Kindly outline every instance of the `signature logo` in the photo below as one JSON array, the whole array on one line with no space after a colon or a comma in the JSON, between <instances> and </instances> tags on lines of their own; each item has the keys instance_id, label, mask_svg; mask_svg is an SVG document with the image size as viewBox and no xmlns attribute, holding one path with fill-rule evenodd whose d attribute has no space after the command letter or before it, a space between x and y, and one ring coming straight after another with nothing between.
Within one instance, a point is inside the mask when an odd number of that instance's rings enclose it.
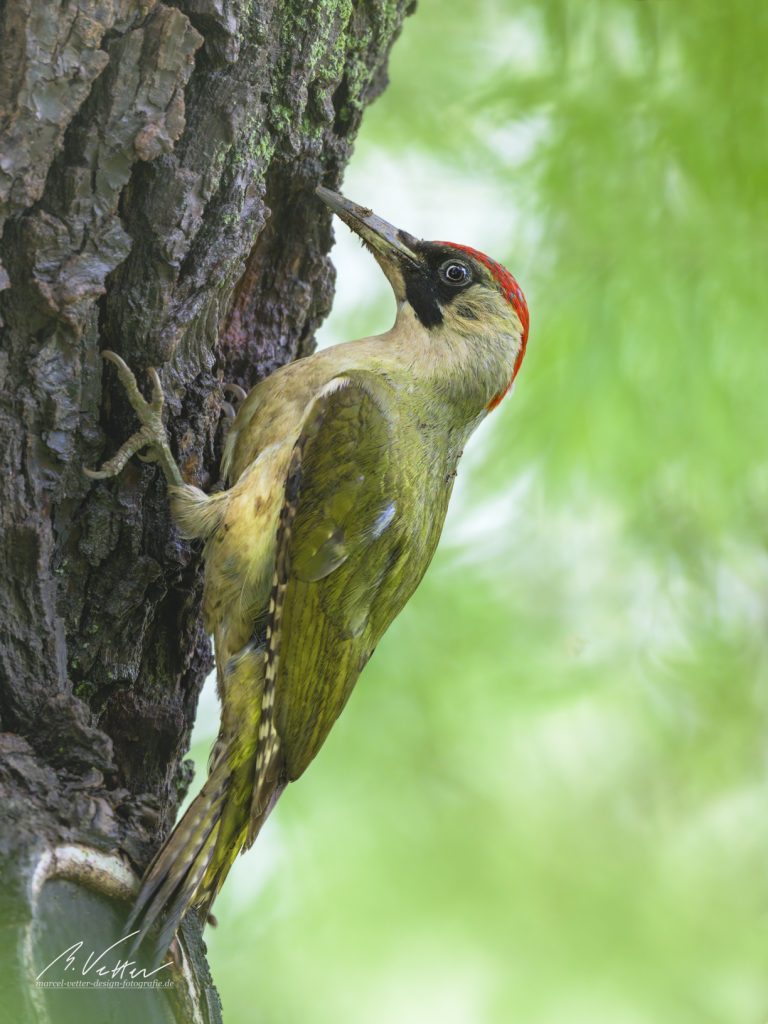
<instances>
[{"instance_id":1,"label":"signature logo","mask_svg":"<svg viewBox=\"0 0 768 1024\"><path fill-rule=\"evenodd\" d=\"M139 966L135 960L121 958L120 954L112 954L116 949L138 934L138 928L99 952L92 950L86 953L83 949L84 940L77 941L57 955L35 978L37 985L43 987L166 987L173 985L170 978L159 979L155 976L172 965L173 960L151 970ZM58 963L60 970L45 978L46 974Z\"/></svg>"}]
</instances>

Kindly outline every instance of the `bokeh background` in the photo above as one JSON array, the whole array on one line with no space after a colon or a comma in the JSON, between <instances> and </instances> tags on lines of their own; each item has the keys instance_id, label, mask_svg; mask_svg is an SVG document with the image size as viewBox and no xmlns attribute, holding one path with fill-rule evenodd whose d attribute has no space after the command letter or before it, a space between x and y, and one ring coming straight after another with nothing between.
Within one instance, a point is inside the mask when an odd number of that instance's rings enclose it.
<instances>
[{"instance_id":1,"label":"bokeh background","mask_svg":"<svg viewBox=\"0 0 768 1024\"><path fill-rule=\"evenodd\" d=\"M472 244L504 262L519 279L531 307L531 340L514 392L482 427L466 453L441 547L425 582L379 648L328 743L299 785L289 788L255 848L238 863L215 908L221 926L207 934L227 1024L583 1024L765 1024L768 1019L768 456L768 4L739 0L421 0L393 54L390 87L366 116L345 192L414 234ZM337 224L338 297L321 344L382 331L391 325L394 303L372 258ZM202 768L217 727L215 697L206 691L193 748Z\"/></svg>"}]
</instances>

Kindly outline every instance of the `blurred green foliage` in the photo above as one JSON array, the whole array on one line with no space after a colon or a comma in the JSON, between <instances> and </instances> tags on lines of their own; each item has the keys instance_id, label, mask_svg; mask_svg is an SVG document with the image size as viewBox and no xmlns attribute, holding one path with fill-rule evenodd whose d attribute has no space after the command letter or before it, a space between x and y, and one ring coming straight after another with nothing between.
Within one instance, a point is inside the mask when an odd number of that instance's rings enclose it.
<instances>
[{"instance_id":1,"label":"blurred green foliage","mask_svg":"<svg viewBox=\"0 0 768 1024\"><path fill-rule=\"evenodd\" d=\"M768 563L765 548L768 506L768 6L760 0L473 0L422 0L393 53L390 88L367 116L350 173L349 194L392 217L398 191L428 192L443 177L457 184L456 204L490 206L507 251L492 250L519 278L531 305L531 346L514 394L484 426L465 459L443 544L423 586L383 642L325 748L300 784L289 789L254 851L239 862L216 907L221 926L208 936L228 1024L424 1024L764 1024L768 1019ZM331 324L337 340L381 328L361 293ZM484 226L458 240L485 248ZM382 182L382 164L404 172Z\"/></svg>"}]
</instances>

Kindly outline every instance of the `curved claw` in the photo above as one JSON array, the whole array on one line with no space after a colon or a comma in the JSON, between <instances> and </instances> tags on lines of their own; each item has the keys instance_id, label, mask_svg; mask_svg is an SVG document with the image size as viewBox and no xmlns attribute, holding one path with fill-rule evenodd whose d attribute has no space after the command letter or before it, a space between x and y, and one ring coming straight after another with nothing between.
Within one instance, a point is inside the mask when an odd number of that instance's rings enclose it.
<instances>
[{"instance_id":1,"label":"curved claw","mask_svg":"<svg viewBox=\"0 0 768 1024\"><path fill-rule=\"evenodd\" d=\"M104 350L101 354L103 359L110 362L116 367L119 378L127 393L132 405L136 402L145 405L145 401L139 389L135 375L126 362L116 352L109 350Z\"/></svg>"},{"instance_id":2,"label":"curved claw","mask_svg":"<svg viewBox=\"0 0 768 1024\"><path fill-rule=\"evenodd\" d=\"M152 387L152 406L159 410L163 408L165 401L165 397L162 388L162 386L158 372L154 367L150 367L147 371Z\"/></svg>"},{"instance_id":3,"label":"curved claw","mask_svg":"<svg viewBox=\"0 0 768 1024\"><path fill-rule=\"evenodd\" d=\"M247 392L240 386L234 383L227 382L222 385L224 392L232 395L238 403L242 403L247 398Z\"/></svg>"}]
</instances>

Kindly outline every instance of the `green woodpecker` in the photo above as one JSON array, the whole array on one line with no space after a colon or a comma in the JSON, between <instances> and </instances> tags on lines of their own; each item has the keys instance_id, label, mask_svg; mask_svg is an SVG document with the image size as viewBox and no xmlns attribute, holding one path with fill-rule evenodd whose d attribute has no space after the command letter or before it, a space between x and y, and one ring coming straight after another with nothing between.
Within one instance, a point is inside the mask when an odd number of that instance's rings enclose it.
<instances>
[{"instance_id":1,"label":"green woodpecker","mask_svg":"<svg viewBox=\"0 0 768 1024\"><path fill-rule=\"evenodd\" d=\"M238 853L252 844L286 784L298 778L318 752L379 640L418 586L436 550L462 450L471 433L509 390L525 354L529 319L525 298L511 273L483 254L466 246L419 240L326 188L318 187L317 195L365 242L392 286L398 307L394 327L382 335L341 344L283 367L252 389L239 410L228 437L221 471L230 489L209 495L183 481L170 450L162 421L163 396L157 372L151 371L153 400L145 401L129 368L115 353L104 353L114 364L143 426L94 477L115 476L134 453L147 446L166 473L175 520L185 537L205 539L204 623L214 638L222 721L205 784L146 871L131 919L140 941L159 922L156 954L164 952L190 905L208 913Z\"/></svg>"}]
</instances>

